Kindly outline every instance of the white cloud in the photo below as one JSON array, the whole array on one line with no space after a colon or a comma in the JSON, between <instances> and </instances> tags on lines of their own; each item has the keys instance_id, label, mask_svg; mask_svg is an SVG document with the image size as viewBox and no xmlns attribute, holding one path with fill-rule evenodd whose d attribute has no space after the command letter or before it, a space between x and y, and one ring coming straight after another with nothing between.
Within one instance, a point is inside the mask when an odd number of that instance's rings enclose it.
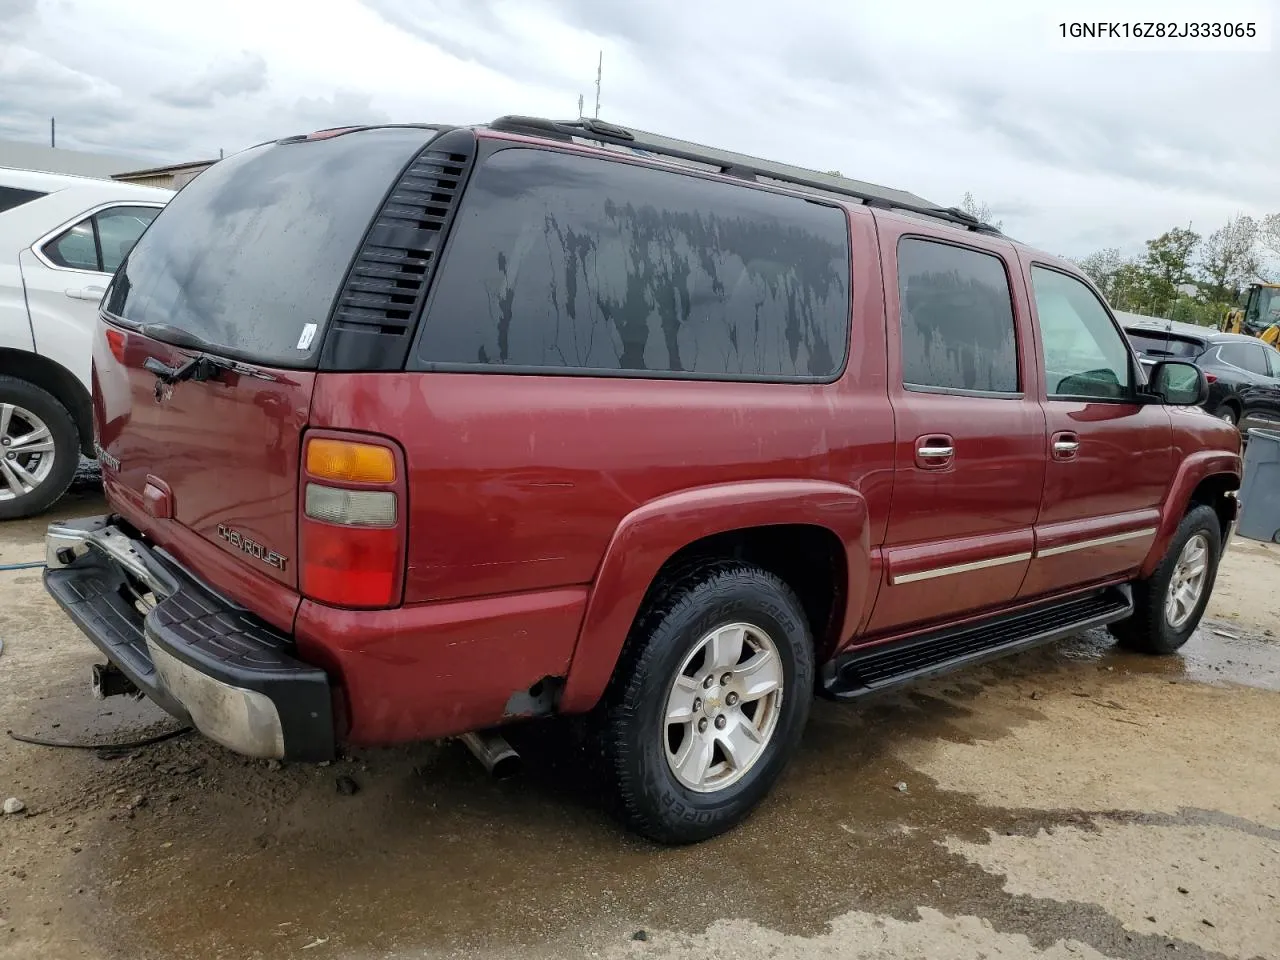
<instances>
[{"instance_id":1,"label":"white cloud","mask_svg":"<svg viewBox=\"0 0 1280 960\"><path fill-rule=\"evenodd\" d=\"M169 7L162 18L143 0L33 4L31 0L0 0L0 135L42 139L50 114L58 115L60 142L179 161L319 127L366 120L476 122L509 112L571 117L581 92L591 110L597 51L604 50L603 117L619 122L908 189L943 204L955 204L967 189L988 202L1011 235L1059 253L1081 254L1101 245L1130 246L1188 220L1205 233L1238 211L1258 215L1280 210L1280 182L1273 173L1280 142L1274 91L1280 88L1280 57L1273 53L1077 53L1053 44L1054 15L1039 3L960 4L911 0L875 5L823 0L648 0L644 3L554 0L331 0L324 10L298 0L226 0L218 9Z\"/></svg>"}]
</instances>

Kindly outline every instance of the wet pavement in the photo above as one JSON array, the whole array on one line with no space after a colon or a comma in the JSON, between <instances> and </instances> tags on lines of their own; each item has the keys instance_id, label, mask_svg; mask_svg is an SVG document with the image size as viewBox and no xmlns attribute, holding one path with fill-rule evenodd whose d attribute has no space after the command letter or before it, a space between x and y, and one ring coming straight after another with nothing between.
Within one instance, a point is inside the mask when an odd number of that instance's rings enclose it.
<instances>
[{"instance_id":1,"label":"wet pavement","mask_svg":"<svg viewBox=\"0 0 1280 960\"><path fill-rule=\"evenodd\" d=\"M1179 657L1151 658L1118 651L1102 630L854 706L817 701L800 754L771 798L738 831L693 848L663 849L625 834L601 807L599 782L567 721L527 725L510 736L526 757L526 773L511 782L492 782L460 745L449 743L360 752L328 766L251 763L193 735L132 751L60 750L0 742L0 791L21 791L35 816L0 820L6 866L0 877L0 956L136 958L723 956L949 956L1280 957L1280 649L1262 624L1207 622ZM39 592L38 578L10 578L0 589L22 600L0 618L9 647L0 660L0 725L46 735L114 742L173 726L146 706L88 700L85 668L95 659ZM338 778L353 779L359 791L342 796Z\"/></svg>"}]
</instances>

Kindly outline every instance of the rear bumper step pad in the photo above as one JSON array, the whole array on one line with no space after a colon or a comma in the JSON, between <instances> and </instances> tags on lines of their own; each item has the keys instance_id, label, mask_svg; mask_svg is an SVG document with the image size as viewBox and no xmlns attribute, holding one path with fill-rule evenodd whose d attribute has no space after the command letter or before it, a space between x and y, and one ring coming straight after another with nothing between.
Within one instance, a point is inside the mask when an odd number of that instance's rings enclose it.
<instances>
[{"instance_id":1,"label":"rear bumper step pad","mask_svg":"<svg viewBox=\"0 0 1280 960\"><path fill-rule=\"evenodd\" d=\"M293 641L196 581L171 559L130 536L106 517L51 525L47 539L46 589L83 632L136 686L170 714L192 724L212 739L244 755L318 761L333 758L335 738L330 685L327 674L292 657ZM135 599L136 593L150 589L157 602L144 616Z\"/></svg>"}]
</instances>

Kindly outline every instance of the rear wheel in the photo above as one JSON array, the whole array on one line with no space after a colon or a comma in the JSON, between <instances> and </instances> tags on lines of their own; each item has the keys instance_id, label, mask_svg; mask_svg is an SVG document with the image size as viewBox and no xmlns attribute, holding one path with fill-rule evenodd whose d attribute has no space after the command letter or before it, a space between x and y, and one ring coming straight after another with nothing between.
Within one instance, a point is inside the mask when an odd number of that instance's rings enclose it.
<instances>
[{"instance_id":1,"label":"rear wheel","mask_svg":"<svg viewBox=\"0 0 1280 960\"><path fill-rule=\"evenodd\" d=\"M79 460L79 433L68 410L48 392L26 381L0 375L0 519L12 519L34 515L48 508L66 492L74 476Z\"/></svg>"},{"instance_id":2,"label":"rear wheel","mask_svg":"<svg viewBox=\"0 0 1280 960\"><path fill-rule=\"evenodd\" d=\"M636 623L606 698L603 714L603 742L607 776L616 784L621 815L630 828L662 843L692 843L724 832L742 819L769 791L797 747L810 707L814 670L812 644L802 607L793 592L779 578L757 568L736 565L706 568L660 598Z\"/></svg>"},{"instance_id":3,"label":"rear wheel","mask_svg":"<svg viewBox=\"0 0 1280 960\"><path fill-rule=\"evenodd\" d=\"M1172 654L1187 641L1198 625L1211 594L1221 553L1221 531L1217 514L1210 506L1193 507L1183 518L1162 561L1150 578L1133 584L1135 611L1130 618L1112 626L1111 631L1123 645L1137 651L1155 654Z\"/></svg>"},{"instance_id":4,"label":"rear wheel","mask_svg":"<svg viewBox=\"0 0 1280 960\"><path fill-rule=\"evenodd\" d=\"M1215 416L1233 425L1237 425L1239 421L1239 415L1235 408L1229 404L1224 404L1215 411Z\"/></svg>"}]
</instances>

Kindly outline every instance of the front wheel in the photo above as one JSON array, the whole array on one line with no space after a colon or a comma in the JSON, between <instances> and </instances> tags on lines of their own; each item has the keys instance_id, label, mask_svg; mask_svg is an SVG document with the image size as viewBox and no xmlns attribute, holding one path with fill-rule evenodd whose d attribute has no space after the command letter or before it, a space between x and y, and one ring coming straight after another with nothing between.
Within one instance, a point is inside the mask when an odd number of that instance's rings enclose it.
<instances>
[{"instance_id":1,"label":"front wheel","mask_svg":"<svg viewBox=\"0 0 1280 960\"><path fill-rule=\"evenodd\" d=\"M1133 616L1109 628L1121 644L1137 651L1154 654L1171 654L1187 641L1198 626L1212 591L1222 550L1222 535L1218 517L1212 507L1201 505L1190 510L1180 522L1163 560L1150 577L1133 585L1135 608Z\"/></svg>"},{"instance_id":2,"label":"front wheel","mask_svg":"<svg viewBox=\"0 0 1280 960\"><path fill-rule=\"evenodd\" d=\"M770 790L798 745L810 708L813 680L813 647L803 609L789 586L771 574L750 566L728 565L704 569L651 605L634 626L604 704L603 737L607 773L615 783L622 817L629 827L656 841L674 844L697 842L722 833L742 819Z\"/></svg>"}]
</instances>

